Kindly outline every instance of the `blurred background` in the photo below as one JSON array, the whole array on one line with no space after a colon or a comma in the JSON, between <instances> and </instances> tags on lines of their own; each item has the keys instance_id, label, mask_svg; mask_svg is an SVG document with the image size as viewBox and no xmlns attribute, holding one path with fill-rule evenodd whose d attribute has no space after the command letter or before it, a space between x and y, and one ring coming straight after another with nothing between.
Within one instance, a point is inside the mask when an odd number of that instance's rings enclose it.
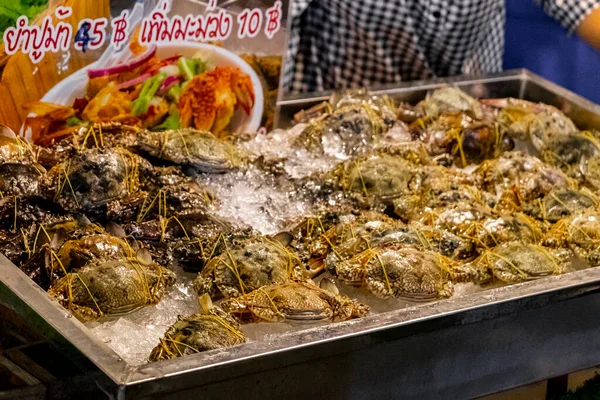
<instances>
[{"instance_id":1,"label":"blurred background","mask_svg":"<svg viewBox=\"0 0 600 400\"><path fill-rule=\"evenodd\" d=\"M526 68L599 104L600 104L600 53L574 35L568 37L560 24L546 15L541 8L529 0L507 0L507 19L504 61L504 69Z\"/></svg>"}]
</instances>

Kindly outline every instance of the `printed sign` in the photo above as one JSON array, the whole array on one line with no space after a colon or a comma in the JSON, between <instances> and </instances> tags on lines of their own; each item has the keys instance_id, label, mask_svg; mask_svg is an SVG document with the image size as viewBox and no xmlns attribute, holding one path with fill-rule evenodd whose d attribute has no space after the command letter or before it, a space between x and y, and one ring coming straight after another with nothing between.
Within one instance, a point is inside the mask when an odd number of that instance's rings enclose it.
<instances>
[{"instance_id":1,"label":"printed sign","mask_svg":"<svg viewBox=\"0 0 600 400\"><path fill-rule=\"evenodd\" d=\"M19 0L0 6L0 96L3 106L0 110L0 123L36 141L47 141L89 124L114 122L156 130L192 127L210 131L220 136L272 128L279 87L283 54L286 48L286 35L288 0L137 0Z\"/></svg>"}]
</instances>

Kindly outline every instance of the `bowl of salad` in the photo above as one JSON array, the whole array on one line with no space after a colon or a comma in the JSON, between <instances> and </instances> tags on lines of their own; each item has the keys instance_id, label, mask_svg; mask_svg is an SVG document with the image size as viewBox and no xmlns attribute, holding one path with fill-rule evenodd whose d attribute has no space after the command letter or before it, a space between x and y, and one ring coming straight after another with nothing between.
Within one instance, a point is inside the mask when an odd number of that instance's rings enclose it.
<instances>
[{"instance_id":1,"label":"bowl of salad","mask_svg":"<svg viewBox=\"0 0 600 400\"><path fill-rule=\"evenodd\" d=\"M224 48L208 44L181 42L164 45L154 45L141 49L126 60L103 63L103 67L96 62L72 74L56 85L31 109L27 121L38 120L37 127L43 126L45 131L56 133L90 123L118 122L154 130L167 130L191 127L212 132L218 136L239 133L254 132L259 129L263 112L263 90L259 78L253 69L240 57ZM23 133L30 138L42 135L45 132L33 132L26 120Z\"/></svg>"}]
</instances>

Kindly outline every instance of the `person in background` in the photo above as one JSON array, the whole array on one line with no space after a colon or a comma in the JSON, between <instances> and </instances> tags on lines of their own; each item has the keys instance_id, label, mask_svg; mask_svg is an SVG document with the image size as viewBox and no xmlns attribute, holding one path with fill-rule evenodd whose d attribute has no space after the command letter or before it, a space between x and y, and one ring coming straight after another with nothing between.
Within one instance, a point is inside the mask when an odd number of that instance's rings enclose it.
<instances>
[{"instance_id":1,"label":"person in background","mask_svg":"<svg viewBox=\"0 0 600 400\"><path fill-rule=\"evenodd\" d=\"M503 64L504 69L526 68L599 104L600 104L600 74L598 70L600 63L600 53L594 48L577 35L565 35L564 30L558 22L546 15L540 7L536 7L532 2L520 0L507 0L507 9L505 36L505 48Z\"/></svg>"},{"instance_id":2,"label":"person in background","mask_svg":"<svg viewBox=\"0 0 600 400\"><path fill-rule=\"evenodd\" d=\"M288 92L295 93L363 87L462 74L478 74L500 72L502 68L506 9L505 0L293 0L289 47L283 84ZM569 34L575 32L596 48L600 50L600 0L532 0L542 6L545 12L560 22Z\"/></svg>"}]
</instances>

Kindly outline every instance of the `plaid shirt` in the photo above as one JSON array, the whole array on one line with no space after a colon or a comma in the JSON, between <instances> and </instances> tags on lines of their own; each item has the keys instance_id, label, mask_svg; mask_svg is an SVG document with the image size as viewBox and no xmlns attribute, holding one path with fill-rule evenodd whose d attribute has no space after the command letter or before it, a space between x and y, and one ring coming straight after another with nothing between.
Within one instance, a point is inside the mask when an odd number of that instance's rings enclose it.
<instances>
[{"instance_id":1,"label":"plaid shirt","mask_svg":"<svg viewBox=\"0 0 600 400\"><path fill-rule=\"evenodd\" d=\"M501 70L504 44L505 0L293 0L291 29L284 83L287 91L293 93L369 86L461 74L493 73ZM551 16L555 18L572 34L584 17L600 4L600 0L535 0Z\"/></svg>"}]
</instances>

